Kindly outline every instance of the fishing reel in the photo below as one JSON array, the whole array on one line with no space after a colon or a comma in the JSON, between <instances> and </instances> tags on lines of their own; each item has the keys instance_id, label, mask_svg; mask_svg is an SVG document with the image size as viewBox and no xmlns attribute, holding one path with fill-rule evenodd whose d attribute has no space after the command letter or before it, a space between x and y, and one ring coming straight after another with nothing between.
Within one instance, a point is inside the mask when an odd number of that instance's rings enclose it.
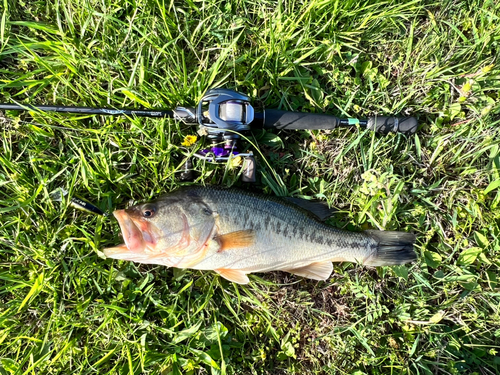
<instances>
[{"instance_id":1,"label":"fishing reel","mask_svg":"<svg viewBox=\"0 0 500 375\"><path fill-rule=\"evenodd\" d=\"M242 132L250 130L250 125L255 119L255 113L248 96L228 89L211 89L205 94L196 108L177 107L173 112L175 118L187 124L197 123L199 127L198 134L205 136L211 141L212 145L209 149L205 149L195 153L193 156L206 161L215 163L226 162L232 158L239 157L243 159L242 166L242 181L247 182L255 182L256 163L252 152L246 153L238 152L237 143ZM185 169L180 178L187 180L192 179L192 163L189 159L185 165Z\"/></svg>"}]
</instances>

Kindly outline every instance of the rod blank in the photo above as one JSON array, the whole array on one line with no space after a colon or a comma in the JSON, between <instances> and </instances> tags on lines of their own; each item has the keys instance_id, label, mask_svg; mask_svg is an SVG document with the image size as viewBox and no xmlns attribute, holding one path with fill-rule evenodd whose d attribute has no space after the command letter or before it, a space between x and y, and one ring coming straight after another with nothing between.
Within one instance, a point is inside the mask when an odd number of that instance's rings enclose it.
<instances>
[{"instance_id":1,"label":"rod blank","mask_svg":"<svg viewBox=\"0 0 500 375\"><path fill-rule=\"evenodd\" d=\"M26 110L38 112L53 112L98 115L109 115L113 116L120 115L125 115L143 117L152 117L156 118L173 117L173 112L171 111L123 109L103 108L80 107L72 106L63 106L41 105L34 106L32 105L0 104L0 110L17 110L26 111Z\"/></svg>"}]
</instances>

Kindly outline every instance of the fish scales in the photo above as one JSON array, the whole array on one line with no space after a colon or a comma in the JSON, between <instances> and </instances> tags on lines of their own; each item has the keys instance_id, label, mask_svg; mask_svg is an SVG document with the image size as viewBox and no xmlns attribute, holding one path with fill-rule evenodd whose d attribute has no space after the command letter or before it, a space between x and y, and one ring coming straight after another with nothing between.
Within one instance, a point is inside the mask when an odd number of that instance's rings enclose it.
<instances>
[{"instance_id":1,"label":"fish scales","mask_svg":"<svg viewBox=\"0 0 500 375\"><path fill-rule=\"evenodd\" d=\"M237 191L210 189L203 189L198 192L209 206L218 208L218 224L221 233L228 233L248 229L256 230L256 240L254 244L245 249L244 256L240 249L229 250L221 252L214 252L194 268L199 269L212 269L216 266L227 267L250 270L254 272L263 272L274 269L297 268L313 262L341 259L360 262L376 250L377 242L372 238L361 233L341 231L321 223L310 217L299 208L280 200L270 197ZM368 247L371 252L367 252Z\"/></svg>"},{"instance_id":2,"label":"fish scales","mask_svg":"<svg viewBox=\"0 0 500 375\"><path fill-rule=\"evenodd\" d=\"M114 213L118 220L126 243L104 251L107 256L147 263L204 270L214 270L230 280L241 283L248 283L247 273L282 270L315 279L326 279L332 272L332 261L347 261L376 266L402 264L417 259L412 246L416 237L411 233L376 231L352 232L336 229L321 222L303 208L279 198L231 189L189 187L159 198L154 202L138 205L126 210L118 210Z\"/></svg>"}]
</instances>

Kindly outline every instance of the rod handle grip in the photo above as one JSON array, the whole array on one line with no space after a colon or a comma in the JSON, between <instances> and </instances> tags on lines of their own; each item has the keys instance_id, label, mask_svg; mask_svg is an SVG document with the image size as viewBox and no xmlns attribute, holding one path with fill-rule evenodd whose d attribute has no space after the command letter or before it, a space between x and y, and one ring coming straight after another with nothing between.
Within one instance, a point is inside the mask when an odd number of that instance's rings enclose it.
<instances>
[{"instance_id":1,"label":"rod handle grip","mask_svg":"<svg viewBox=\"0 0 500 375\"><path fill-rule=\"evenodd\" d=\"M407 135L411 135L415 133L417 129L418 125L418 120L414 117L405 117L383 116L377 116L368 118L366 128L383 134L387 134L393 132L397 132L402 133Z\"/></svg>"},{"instance_id":2,"label":"rod handle grip","mask_svg":"<svg viewBox=\"0 0 500 375\"><path fill-rule=\"evenodd\" d=\"M270 109L266 109L264 112L264 128L283 129L297 129L306 130L333 129L340 125L340 121L337 117L329 115L310 113L306 113L294 112Z\"/></svg>"}]
</instances>

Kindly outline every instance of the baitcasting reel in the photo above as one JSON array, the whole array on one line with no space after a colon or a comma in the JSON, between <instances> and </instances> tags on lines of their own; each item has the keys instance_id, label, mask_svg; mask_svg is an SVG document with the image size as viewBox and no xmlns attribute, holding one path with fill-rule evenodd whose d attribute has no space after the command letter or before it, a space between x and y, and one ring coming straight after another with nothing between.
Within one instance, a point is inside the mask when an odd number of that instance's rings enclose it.
<instances>
[{"instance_id":1,"label":"baitcasting reel","mask_svg":"<svg viewBox=\"0 0 500 375\"><path fill-rule=\"evenodd\" d=\"M326 130L342 126L359 126L385 134L392 132L397 132L411 135L416 132L418 125L416 118L412 117L376 116L363 120L352 118L343 119L324 114L294 112L271 109L266 109L261 113L255 112L247 96L232 90L221 88L209 90L201 100L196 108L178 107L172 111L164 110L145 110L75 107L61 106L0 104L0 110L24 110L62 112L84 114L117 115L123 115L160 118L167 117L178 119L187 124L199 124L199 134L206 136L212 143L212 147L194 154L195 157L211 162L225 162L236 156L243 158L242 180L248 182L254 182L256 169L255 160L252 153L238 153L237 146L238 134L256 128L279 129ZM192 178L192 164L188 159L182 177L186 179Z\"/></svg>"},{"instance_id":2,"label":"baitcasting reel","mask_svg":"<svg viewBox=\"0 0 500 375\"><path fill-rule=\"evenodd\" d=\"M226 162L232 157L238 156L243 158L242 173L242 181L247 182L255 182L255 173L256 169L255 160L252 153L240 153L237 149L237 141L240 137L238 133L250 130L250 124L254 121L255 113L247 96L228 89L213 89L208 91L199 103L197 109L178 107L173 111L175 118L187 124L199 123L198 133L207 137L212 143L212 147L193 154L195 157L212 162ZM188 160L181 178L188 180L192 178L192 162Z\"/></svg>"}]
</instances>

